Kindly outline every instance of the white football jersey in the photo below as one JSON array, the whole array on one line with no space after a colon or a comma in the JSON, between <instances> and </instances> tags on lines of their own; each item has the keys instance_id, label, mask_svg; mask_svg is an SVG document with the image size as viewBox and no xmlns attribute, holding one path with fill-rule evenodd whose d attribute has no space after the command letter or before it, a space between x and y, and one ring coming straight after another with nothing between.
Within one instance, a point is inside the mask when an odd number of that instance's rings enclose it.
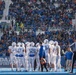
<instances>
[{"instance_id":1,"label":"white football jersey","mask_svg":"<svg viewBox=\"0 0 76 75\"><path fill-rule=\"evenodd\" d=\"M18 55L22 54L23 56L24 52L24 48L22 47L17 47L17 54L20 54Z\"/></svg>"},{"instance_id":2,"label":"white football jersey","mask_svg":"<svg viewBox=\"0 0 76 75\"><path fill-rule=\"evenodd\" d=\"M61 46L57 45L57 51L58 49L57 53L58 51L58 56L61 56L60 51L60 47Z\"/></svg>"},{"instance_id":3,"label":"white football jersey","mask_svg":"<svg viewBox=\"0 0 76 75\"><path fill-rule=\"evenodd\" d=\"M36 55L39 55L40 46L36 47L37 51L36 49Z\"/></svg>"},{"instance_id":4,"label":"white football jersey","mask_svg":"<svg viewBox=\"0 0 76 75\"><path fill-rule=\"evenodd\" d=\"M29 56L31 57L35 56L37 49L36 47L30 47L29 50Z\"/></svg>"},{"instance_id":5,"label":"white football jersey","mask_svg":"<svg viewBox=\"0 0 76 75\"><path fill-rule=\"evenodd\" d=\"M44 44L43 47L44 45L45 53L48 54L49 52L49 48L50 50L49 45L50 44Z\"/></svg>"},{"instance_id":6,"label":"white football jersey","mask_svg":"<svg viewBox=\"0 0 76 75\"><path fill-rule=\"evenodd\" d=\"M53 54L56 55L57 55L57 46L54 46L53 50Z\"/></svg>"},{"instance_id":7,"label":"white football jersey","mask_svg":"<svg viewBox=\"0 0 76 75\"><path fill-rule=\"evenodd\" d=\"M54 45L49 45L50 50L50 54L52 54L53 53Z\"/></svg>"},{"instance_id":8,"label":"white football jersey","mask_svg":"<svg viewBox=\"0 0 76 75\"><path fill-rule=\"evenodd\" d=\"M12 53L11 54L15 55L16 53L16 49L17 49L15 45L15 47L9 46L8 49L10 49Z\"/></svg>"},{"instance_id":9,"label":"white football jersey","mask_svg":"<svg viewBox=\"0 0 76 75\"><path fill-rule=\"evenodd\" d=\"M30 47L26 47L26 51L25 56L29 56L29 51Z\"/></svg>"}]
</instances>

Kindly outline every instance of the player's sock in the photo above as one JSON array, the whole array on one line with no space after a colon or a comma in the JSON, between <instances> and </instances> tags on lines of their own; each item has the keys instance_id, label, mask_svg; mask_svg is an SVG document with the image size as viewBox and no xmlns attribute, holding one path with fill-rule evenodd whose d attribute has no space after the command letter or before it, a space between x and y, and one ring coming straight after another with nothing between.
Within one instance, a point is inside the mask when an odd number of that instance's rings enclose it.
<instances>
[{"instance_id":1,"label":"player's sock","mask_svg":"<svg viewBox=\"0 0 76 75\"><path fill-rule=\"evenodd\" d=\"M11 64L11 69L13 72L13 64Z\"/></svg>"}]
</instances>

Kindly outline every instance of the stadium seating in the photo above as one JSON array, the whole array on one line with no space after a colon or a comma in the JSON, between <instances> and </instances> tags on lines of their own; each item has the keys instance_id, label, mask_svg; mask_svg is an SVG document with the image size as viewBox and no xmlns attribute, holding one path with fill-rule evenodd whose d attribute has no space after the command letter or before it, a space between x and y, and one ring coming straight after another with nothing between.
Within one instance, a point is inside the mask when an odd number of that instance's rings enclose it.
<instances>
[{"instance_id":1,"label":"stadium seating","mask_svg":"<svg viewBox=\"0 0 76 75\"><path fill-rule=\"evenodd\" d=\"M65 30L72 27L72 19L76 18L75 17L76 8L76 4L71 0L43 0L12 0L13 3L10 4L9 9L9 15L7 16L11 16L10 17L15 19L16 21L16 23L11 27L7 27L7 28L5 31L3 27L3 36L1 38L0 44L2 44L2 40L4 40L3 44L4 44L2 48L4 49L2 50L7 50L9 45L10 45L12 41L18 42L19 41L24 41L22 42L30 41L34 41L35 43L38 42L42 41L46 38L50 39L49 40L53 39L51 40L57 40L59 43L62 49L64 49L65 45L69 43L68 42L72 43L74 39L75 37L76 39L76 31L67 31L69 32L65 31ZM50 28L52 27L56 27L54 28L61 27L62 29L62 31L48 31L49 26ZM4 7L4 2L1 4L0 2L0 15L2 15ZM36 32L39 28L44 31L46 31L42 34L40 34L36 35ZM15 32L15 30L23 31L24 32L19 32L22 34L18 35ZM24 29L26 28L28 31L28 32L25 32ZM30 32L29 31L29 27L32 31L33 32ZM12 30L13 27L14 29L14 31L10 31Z\"/></svg>"},{"instance_id":2,"label":"stadium seating","mask_svg":"<svg viewBox=\"0 0 76 75\"><path fill-rule=\"evenodd\" d=\"M68 28L68 27L72 27L72 19L73 19L75 15L75 10L76 12L75 7L76 4L71 0L67 1L68 0L47 0L49 1L45 0L25 0L27 1L23 0L18 0L20 1L16 0L12 0L13 2L10 6L9 13L9 17L10 15L13 19L13 16L16 20L16 25L18 22L20 27L22 21L24 27L28 28L32 28L33 30L37 30L39 27L43 30L48 30L48 27L60 27L69 29Z\"/></svg>"},{"instance_id":3,"label":"stadium seating","mask_svg":"<svg viewBox=\"0 0 76 75\"><path fill-rule=\"evenodd\" d=\"M3 15L3 11L5 7L5 2L0 0L0 19L2 19Z\"/></svg>"}]
</instances>

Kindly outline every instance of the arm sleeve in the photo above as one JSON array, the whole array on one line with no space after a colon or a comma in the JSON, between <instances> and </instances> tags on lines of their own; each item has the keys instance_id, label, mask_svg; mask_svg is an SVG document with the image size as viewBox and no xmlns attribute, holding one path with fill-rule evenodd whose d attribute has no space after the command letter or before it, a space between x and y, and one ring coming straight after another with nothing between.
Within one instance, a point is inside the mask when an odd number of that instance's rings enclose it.
<instances>
[{"instance_id":1,"label":"arm sleeve","mask_svg":"<svg viewBox=\"0 0 76 75\"><path fill-rule=\"evenodd\" d=\"M74 45L76 43L72 43L70 46L70 47Z\"/></svg>"},{"instance_id":2,"label":"arm sleeve","mask_svg":"<svg viewBox=\"0 0 76 75\"><path fill-rule=\"evenodd\" d=\"M66 58L67 54L67 53L65 53L64 55Z\"/></svg>"}]
</instances>

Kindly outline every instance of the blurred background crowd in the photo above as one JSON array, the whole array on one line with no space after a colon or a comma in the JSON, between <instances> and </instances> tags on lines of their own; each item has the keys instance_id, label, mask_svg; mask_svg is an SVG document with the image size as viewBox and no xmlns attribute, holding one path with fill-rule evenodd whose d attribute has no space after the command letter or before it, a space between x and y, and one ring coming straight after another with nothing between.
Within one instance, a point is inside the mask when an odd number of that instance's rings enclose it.
<instances>
[{"instance_id":1,"label":"blurred background crowd","mask_svg":"<svg viewBox=\"0 0 76 75\"><path fill-rule=\"evenodd\" d=\"M0 27L1 33L3 33L1 37L0 44L0 52L6 51L6 55L8 55L8 51L7 53L8 47L13 41L18 42L20 41L21 42L34 41L36 43L42 41L47 38L47 39L52 40L57 40L59 43L61 47L61 50L65 50L66 45L73 43L75 38L76 38L76 29L75 31L73 27L72 24L72 19L75 19L76 8L76 4L75 0L10 0L12 1L10 5L9 6L8 16L5 16L6 21L8 18L8 20L12 19L11 22L11 24L5 28L5 24L3 27L0 23ZM0 20L2 17L3 11L5 8L5 0L0 0ZM45 32L41 34L41 33L36 34L36 31L40 30L39 29ZM51 28L60 29L62 30L55 30L51 31L48 29L53 29ZM19 34L15 32L18 31L19 31ZM68 29L72 29L73 28L73 30L72 31ZM27 31L24 30L27 29Z\"/></svg>"}]
</instances>

